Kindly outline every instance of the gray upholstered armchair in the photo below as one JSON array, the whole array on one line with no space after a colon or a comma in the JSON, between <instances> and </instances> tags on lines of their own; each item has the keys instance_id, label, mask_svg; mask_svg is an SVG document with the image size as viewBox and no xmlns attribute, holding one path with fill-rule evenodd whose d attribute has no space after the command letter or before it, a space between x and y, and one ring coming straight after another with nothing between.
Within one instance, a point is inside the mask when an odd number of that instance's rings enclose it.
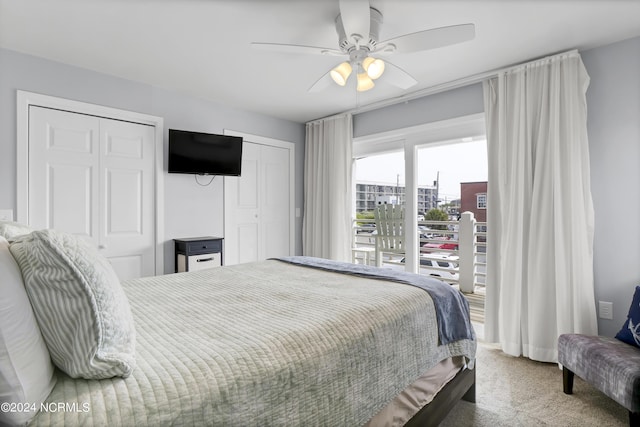
<instances>
[{"instance_id":1,"label":"gray upholstered armchair","mask_svg":"<svg viewBox=\"0 0 640 427\"><path fill-rule=\"evenodd\" d=\"M563 367L563 389L565 394L572 394L574 374L601 391L609 397L628 409L630 426L640 426L640 349L614 338L599 336L591 336L576 334L564 334L559 337L558 346L558 354L559 362Z\"/></svg>"},{"instance_id":2,"label":"gray upholstered armchair","mask_svg":"<svg viewBox=\"0 0 640 427\"><path fill-rule=\"evenodd\" d=\"M599 336L590 336L578 334L565 334L560 336L558 342L558 359L563 368L563 389L566 394L572 394L574 374L578 376L629 410L630 426L640 426L640 286L637 286L625 324L615 338Z\"/></svg>"}]
</instances>

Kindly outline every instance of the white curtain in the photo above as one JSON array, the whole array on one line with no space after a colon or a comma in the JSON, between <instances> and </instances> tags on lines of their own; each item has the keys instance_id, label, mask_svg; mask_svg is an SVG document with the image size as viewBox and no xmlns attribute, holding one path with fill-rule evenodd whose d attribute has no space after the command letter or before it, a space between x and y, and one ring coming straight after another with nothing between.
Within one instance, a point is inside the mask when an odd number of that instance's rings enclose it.
<instances>
[{"instance_id":1,"label":"white curtain","mask_svg":"<svg viewBox=\"0 0 640 427\"><path fill-rule=\"evenodd\" d=\"M303 255L326 258L341 261L351 261L352 175L352 118L349 114L338 116L306 123L306 132L304 186Z\"/></svg>"},{"instance_id":2,"label":"white curtain","mask_svg":"<svg viewBox=\"0 0 640 427\"><path fill-rule=\"evenodd\" d=\"M538 361L557 362L557 337L563 333L597 334L593 276L593 240L594 218L590 187L590 170L586 121L587 112L586 95L589 79L579 53L570 52L523 65L502 73L484 83L484 92L489 166L487 226L488 236L485 338L490 342L499 342L504 352L514 356L522 355Z\"/></svg>"}]
</instances>

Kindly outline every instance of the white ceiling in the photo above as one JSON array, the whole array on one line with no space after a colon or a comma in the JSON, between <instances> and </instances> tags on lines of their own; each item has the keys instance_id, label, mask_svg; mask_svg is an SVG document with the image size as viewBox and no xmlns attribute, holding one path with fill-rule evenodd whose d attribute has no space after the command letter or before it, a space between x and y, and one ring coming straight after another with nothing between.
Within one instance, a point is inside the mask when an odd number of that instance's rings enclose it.
<instances>
[{"instance_id":1,"label":"white ceiling","mask_svg":"<svg viewBox=\"0 0 640 427\"><path fill-rule=\"evenodd\" d=\"M307 89L328 70L341 61L339 57L263 52L250 47L252 41L296 44L338 48L334 20L339 11L337 0L0 0L0 46L6 48L200 97L243 109L299 122L304 122L463 78L555 53L576 48L583 50L640 35L640 0L489 0L371 0L371 5L383 13L380 40L431 28L462 23L475 23L477 37L470 42L429 51L392 55L387 58L415 77L419 83L405 92L384 82L384 76L376 81L375 89L356 95L355 86L340 87L333 85L319 93L308 93Z\"/></svg>"}]
</instances>

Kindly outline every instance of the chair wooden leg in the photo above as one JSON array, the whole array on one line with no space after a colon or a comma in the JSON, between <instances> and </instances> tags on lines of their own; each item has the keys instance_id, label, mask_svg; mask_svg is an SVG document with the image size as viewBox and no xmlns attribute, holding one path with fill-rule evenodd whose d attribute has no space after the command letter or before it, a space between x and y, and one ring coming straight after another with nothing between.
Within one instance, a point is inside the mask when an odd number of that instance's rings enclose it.
<instances>
[{"instance_id":1,"label":"chair wooden leg","mask_svg":"<svg viewBox=\"0 0 640 427\"><path fill-rule=\"evenodd\" d=\"M378 246L376 246L375 254L376 262L375 266L378 267L382 267L383 264L382 259L382 253L380 250Z\"/></svg>"},{"instance_id":2,"label":"chair wooden leg","mask_svg":"<svg viewBox=\"0 0 640 427\"><path fill-rule=\"evenodd\" d=\"M565 394L572 394L574 375L574 373L565 367L563 365L563 390Z\"/></svg>"},{"instance_id":3,"label":"chair wooden leg","mask_svg":"<svg viewBox=\"0 0 640 427\"><path fill-rule=\"evenodd\" d=\"M636 427L640 426L640 412L633 412L629 411L629 426L632 427Z\"/></svg>"}]
</instances>

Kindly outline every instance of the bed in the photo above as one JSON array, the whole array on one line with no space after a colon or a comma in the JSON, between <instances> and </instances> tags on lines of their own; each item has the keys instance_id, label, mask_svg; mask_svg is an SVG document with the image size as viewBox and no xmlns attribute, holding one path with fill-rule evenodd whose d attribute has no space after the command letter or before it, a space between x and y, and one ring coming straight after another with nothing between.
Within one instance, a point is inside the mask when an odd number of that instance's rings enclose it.
<instances>
[{"instance_id":1,"label":"bed","mask_svg":"<svg viewBox=\"0 0 640 427\"><path fill-rule=\"evenodd\" d=\"M137 279L121 283L135 326L135 366L125 375L101 379L74 378L55 367L50 391L28 421L30 425L123 425L327 426L436 425L461 397L474 401L476 337L443 338L434 298L422 288L357 273L338 272L299 263L293 258ZM18 261L26 281L27 273L12 243L11 252ZM43 331L43 323L32 298L35 316ZM465 312L452 315L468 319L468 305ZM437 286L450 287L431 278ZM377 274L379 269L363 267Z\"/></svg>"}]
</instances>

